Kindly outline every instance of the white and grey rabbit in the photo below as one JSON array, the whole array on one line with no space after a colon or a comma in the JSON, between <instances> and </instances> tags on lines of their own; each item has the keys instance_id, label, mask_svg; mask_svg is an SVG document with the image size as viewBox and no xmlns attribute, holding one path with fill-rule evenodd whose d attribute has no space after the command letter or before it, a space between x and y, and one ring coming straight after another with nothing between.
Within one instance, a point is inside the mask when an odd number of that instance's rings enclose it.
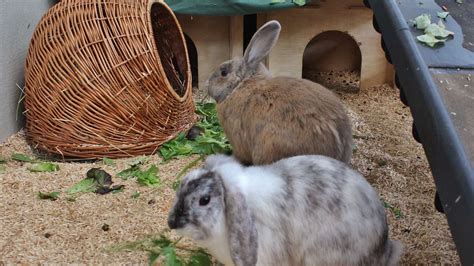
<instances>
[{"instance_id":1,"label":"white and grey rabbit","mask_svg":"<svg viewBox=\"0 0 474 266\"><path fill-rule=\"evenodd\" d=\"M268 54L277 41L281 27L277 21L270 21L261 27L254 35L247 48L243 57L225 62L210 76L207 82L208 93L217 103L217 112L219 120L232 146L235 157L245 164L252 164L257 165L270 163L286 157L309 154L316 154L328 156L348 163L352 155L352 135L351 124L345 108L337 96L321 85L308 80L281 76L272 77L266 67L261 63Z\"/></svg>"},{"instance_id":2,"label":"white and grey rabbit","mask_svg":"<svg viewBox=\"0 0 474 266\"><path fill-rule=\"evenodd\" d=\"M207 249L217 260L226 265L394 265L398 264L403 249L400 243L389 239L386 215L382 204L376 192L362 176L341 162L328 157L317 155L309 155L286 158L269 165L245 167L232 157L221 155L209 156L202 168L194 170L185 176L177 192L174 204L169 214L168 224L171 229L176 229L178 234L194 239L198 245Z\"/></svg>"}]
</instances>

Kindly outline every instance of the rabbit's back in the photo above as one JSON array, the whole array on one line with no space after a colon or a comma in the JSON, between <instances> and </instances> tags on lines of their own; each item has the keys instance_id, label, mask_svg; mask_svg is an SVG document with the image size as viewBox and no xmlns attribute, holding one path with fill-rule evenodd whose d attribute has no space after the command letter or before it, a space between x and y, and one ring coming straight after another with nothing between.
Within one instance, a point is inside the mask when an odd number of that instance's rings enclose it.
<instances>
[{"instance_id":1,"label":"rabbit's back","mask_svg":"<svg viewBox=\"0 0 474 266\"><path fill-rule=\"evenodd\" d=\"M384 209L375 190L357 173L336 160L320 156L297 156L277 162L266 168L284 180L278 193L273 193L273 200L278 212L271 208L254 210L259 234L259 265L295 265L389 265L391 261L398 261L398 257L394 259L391 254L395 256L399 255L400 247L396 246L389 240L387 223ZM277 212L279 217L274 217Z\"/></svg>"},{"instance_id":2,"label":"rabbit's back","mask_svg":"<svg viewBox=\"0 0 474 266\"><path fill-rule=\"evenodd\" d=\"M319 154L328 156L345 162L349 161L352 154L352 136L350 122L344 107L335 94L318 84L307 80L285 77L276 77L267 79L250 79L241 84L229 97L218 105L218 116L233 147L235 156L244 163L265 164L273 162L286 157L308 154Z\"/></svg>"}]
</instances>

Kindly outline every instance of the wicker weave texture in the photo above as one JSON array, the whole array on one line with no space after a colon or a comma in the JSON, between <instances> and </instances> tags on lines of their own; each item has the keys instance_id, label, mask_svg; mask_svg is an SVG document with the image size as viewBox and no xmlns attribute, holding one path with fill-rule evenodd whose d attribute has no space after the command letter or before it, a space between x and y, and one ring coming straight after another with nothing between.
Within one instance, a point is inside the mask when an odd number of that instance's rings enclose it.
<instances>
[{"instance_id":1,"label":"wicker weave texture","mask_svg":"<svg viewBox=\"0 0 474 266\"><path fill-rule=\"evenodd\" d=\"M190 69L183 34L175 16L164 2L156 0L63 0L51 8L37 26L30 44L26 64L26 85L25 112L27 120L27 135L30 142L41 151L67 157L81 158L122 157L154 153L158 147L181 131L189 128L195 119L191 90Z\"/></svg>"}]
</instances>

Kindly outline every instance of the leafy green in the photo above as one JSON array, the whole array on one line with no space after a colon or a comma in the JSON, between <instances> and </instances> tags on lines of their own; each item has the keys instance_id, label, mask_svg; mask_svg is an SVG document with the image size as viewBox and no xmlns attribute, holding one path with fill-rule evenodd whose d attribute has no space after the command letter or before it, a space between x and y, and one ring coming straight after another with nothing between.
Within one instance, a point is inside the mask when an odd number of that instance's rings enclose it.
<instances>
[{"instance_id":1,"label":"leafy green","mask_svg":"<svg viewBox=\"0 0 474 266\"><path fill-rule=\"evenodd\" d=\"M193 152L193 146L190 141L185 138L185 134L182 132L178 134L179 135L175 139L163 144L159 151L160 155L162 156L165 161L175 158L181 155L191 155Z\"/></svg>"},{"instance_id":2,"label":"leafy green","mask_svg":"<svg viewBox=\"0 0 474 266\"><path fill-rule=\"evenodd\" d=\"M169 266L179 266L183 265L183 263L180 258L177 257L175 248L171 246L166 247L162 248L162 253L165 259L164 264L164 265Z\"/></svg>"},{"instance_id":3,"label":"leafy green","mask_svg":"<svg viewBox=\"0 0 474 266\"><path fill-rule=\"evenodd\" d=\"M82 193L86 193L95 191L97 189L96 186L97 184L95 180L91 178L85 178L67 190L65 191L70 194Z\"/></svg>"},{"instance_id":4,"label":"leafy green","mask_svg":"<svg viewBox=\"0 0 474 266\"><path fill-rule=\"evenodd\" d=\"M126 180L134 177L141 171L139 166L138 165L134 165L122 171L117 174L117 176L123 178L121 179Z\"/></svg>"},{"instance_id":5,"label":"leafy green","mask_svg":"<svg viewBox=\"0 0 474 266\"><path fill-rule=\"evenodd\" d=\"M147 170L142 172L142 171L137 172L137 182L142 185L149 186L151 187L160 185L161 181L157 178L158 168L154 165L153 165Z\"/></svg>"},{"instance_id":6,"label":"leafy green","mask_svg":"<svg viewBox=\"0 0 474 266\"><path fill-rule=\"evenodd\" d=\"M293 4L294 3L299 6L302 6L306 4L306 1L304 0L293 0Z\"/></svg>"},{"instance_id":7,"label":"leafy green","mask_svg":"<svg viewBox=\"0 0 474 266\"><path fill-rule=\"evenodd\" d=\"M399 219L404 217L404 216L399 208L393 206L388 203L382 199L384 207L384 208L389 209L394 213L396 219Z\"/></svg>"},{"instance_id":8,"label":"leafy green","mask_svg":"<svg viewBox=\"0 0 474 266\"><path fill-rule=\"evenodd\" d=\"M142 165L148 162L150 158L146 156L138 156L140 157L136 157L130 164L132 166L138 165Z\"/></svg>"},{"instance_id":9,"label":"leafy green","mask_svg":"<svg viewBox=\"0 0 474 266\"><path fill-rule=\"evenodd\" d=\"M424 29L430 25L431 23L431 16L428 14L423 14L415 18L414 23L417 29Z\"/></svg>"},{"instance_id":10,"label":"leafy green","mask_svg":"<svg viewBox=\"0 0 474 266\"><path fill-rule=\"evenodd\" d=\"M12 160L24 162L33 162L34 160L26 155L20 153L16 153L11 156L11 158Z\"/></svg>"},{"instance_id":11,"label":"leafy green","mask_svg":"<svg viewBox=\"0 0 474 266\"><path fill-rule=\"evenodd\" d=\"M136 191L138 192L134 192L131 196L133 198L138 198L140 196L140 192Z\"/></svg>"},{"instance_id":12,"label":"leafy green","mask_svg":"<svg viewBox=\"0 0 474 266\"><path fill-rule=\"evenodd\" d=\"M164 235L160 235L160 237L152 240L153 245L157 246L161 248L167 247L173 244L174 243L165 236Z\"/></svg>"},{"instance_id":13,"label":"leafy green","mask_svg":"<svg viewBox=\"0 0 474 266\"><path fill-rule=\"evenodd\" d=\"M117 176L123 178L121 179L126 180L130 178L136 177L141 173L140 166L141 165L145 163L149 160L149 158L144 156L141 156L136 158L130 163L130 167L118 173Z\"/></svg>"},{"instance_id":14,"label":"leafy green","mask_svg":"<svg viewBox=\"0 0 474 266\"><path fill-rule=\"evenodd\" d=\"M189 262L186 264L189 266L203 266L212 265L212 260L210 255L203 250L201 249L197 250L192 253Z\"/></svg>"},{"instance_id":15,"label":"leafy green","mask_svg":"<svg viewBox=\"0 0 474 266\"><path fill-rule=\"evenodd\" d=\"M417 17L416 17L414 22L416 27L423 30L425 34L417 36L418 41L432 47L439 43L444 43L450 35L454 35L454 32L447 30L441 19L437 24L431 22L431 16L428 14L423 14ZM438 12L438 17L445 19L449 12Z\"/></svg>"},{"instance_id":16,"label":"leafy green","mask_svg":"<svg viewBox=\"0 0 474 266\"><path fill-rule=\"evenodd\" d=\"M27 168L29 171L34 172L52 172L57 171L59 170L59 166L56 164L55 164L48 162L41 162L43 163L38 163L31 166Z\"/></svg>"},{"instance_id":17,"label":"leafy green","mask_svg":"<svg viewBox=\"0 0 474 266\"><path fill-rule=\"evenodd\" d=\"M59 198L60 192L54 191L55 192L44 193L40 191L39 193L38 191L38 197L41 199L47 199L53 201L57 200Z\"/></svg>"},{"instance_id":18,"label":"leafy green","mask_svg":"<svg viewBox=\"0 0 474 266\"><path fill-rule=\"evenodd\" d=\"M107 250L115 252L120 251L145 251L149 252L149 265L153 265L161 256L163 259L163 265L178 266L184 265L189 266L208 266L212 265L212 257L202 249L191 249L179 246L178 243L181 239L181 238L173 242L164 235L160 235L158 238L154 236L132 242L127 242L113 246ZM184 255L178 256L177 250L182 251L179 253Z\"/></svg>"},{"instance_id":19,"label":"leafy green","mask_svg":"<svg viewBox=\"0 0 474 266\"><path fill-rule=\"evenodd\" d=\"M433 47L438 43L443 43L447 40L445 39L438 39L432 35L428 34L424 34L424 35L417 36L417 40L431 47Z\"/></svg>"},{"instance_id":20,"label":"leafy green","mask_svg":"<svg viewBox=\"0 0 474 266\"><path fill-rule=\"evenodd\" d=\"M177 191L181 183L181 179L176 179L172 184L172 189L175 191Z\"/></svg>"},{"instance_id":21,"label":"leafy green","mask_svg":"<svg viewBox=\"0 0 474 266\"><path fill-rule=\"evenodd\" d=\"M86 173L86 178L77 183L72 187L65 192L72 195L80 193L88 193L93 192L99 194L106 194L113 191L122 190L124 186L123 185L111 186L113 182L110 174L101 169L97 168L92 168Z\"/></svg>"},{"instance_id":22,"label":"leafy green","mask_svg":"<svg viewBox=\"0 0 474 266\"><path fill-rule=\"evenodd\" d=\"M182 131L175 139L163 144L159 151L160 154L165 161L181 156L185 156L193 154L198 154L207 155L217 153L227 153L231 151L231 147L218 120L215 103L196 104L196 113L201 116L201 120L195 124L204 130L204 133L198 136L193 140L189 140L185 138L185 135Z\"/></svg>"},{"instance_id":23,"label":"leafy green","mask_svg":"<svg viewBox=\"0 0 474 266\"><path fill-rule=\"evenodd\" d=\"M102 160L105 165L110 166L116 166L116 165L115 161L109 158L105 157L104 156L103 160Z\"/></svg>"},{"instance_id":24,"label":"leafy green","mask_svg":"<svg viewBox=\"0 0 474 266\"><path fill-rule=\"evenodd\" d=\"M404 217L404 216L399 208L395 208L392 210L394 213L396 218L399 219Z\"/></svg>"},{"instance_id":25,"label":"leafy green","mask_svg":"<svg viewBox=\"0 0 474 266\"><path fill-rule=\"evenodd\" d=\"M155 261L156 262L160 255L160 253L150 252L149 257L149 261L148 265L150 266L154 265Z\"/></svg>"},{"instance_id":26,"label":"leafy green","mask_svg":"<svg viewBox=\"0 0 474 266\"><path fill-rule=\"evenodd\" d=\"M449 14L449 12L437 12L437 16L442 19L446 19L446 18Z\"/></svg>"},{"instance_id":27,"label":"leafy green","mask_svg":"<svg viewBox=\"0 0 474 266\"><path fill-rule=\"evenodd\" d=\"M113 186L111 187L111 191L113 194L120 193L124 191L124 187L126 186L123 185L116 185L118 186Z\"/></svg>"},{"instance_id":28,"label":"leafy green","mask_svg":"<svg viewBox=\"0 0 474 266\"><path fill-rule=\"evenodd\" d=\"M150 166L147 171L142 171L140 168L140 164L143 162L135 162L136 164L131 165L131 167L124 170L118 173L117 176L118 176L125 180L127 179L136 177L139 184L151 187L157 186L161 184L161 180L157 177L158 169L155 165Z\"/></svg>"},{"instance_id":29,"label":"leafy green","mask_svg":"<svg viewBox=\"0 0 474 266\"><path fill-rule=\"evenodd\" d=\"M285 0L271 0L270 5L275 4L281 3L285 3Z\"/></svg>"},{"instance_id":30,"label":"leafy green","mask_svg":"<svg viewBox=\"0 0 474 266\"><path fill-rule=\"evenodd\" d=\"M8 162L3 158L0 158L0 164L4 164Z\"/></svg>"},{"instance_id":31,"label":"leafy green","mask_svg":"<svg viewBox=\"0 0 474 266\"><path fill-rule=\"evenodd\" d=\"M454 35L454 32L453 32L446 30L444 25L440 20L438 24L431 24L424 30L425 34L434 36L435 38L439 38L444 39L451 35Z\"/></svg>"}]
</instances>

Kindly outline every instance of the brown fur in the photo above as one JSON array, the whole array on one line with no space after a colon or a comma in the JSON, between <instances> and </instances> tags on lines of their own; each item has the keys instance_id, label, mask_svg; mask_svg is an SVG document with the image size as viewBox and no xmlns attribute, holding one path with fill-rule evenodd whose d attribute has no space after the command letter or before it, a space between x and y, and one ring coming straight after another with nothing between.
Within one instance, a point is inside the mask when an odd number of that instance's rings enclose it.
<instances>
[{"instance_id":1,"label":"brown fur","mask_svg":"<svg viewBox=\"0 0 474 266\"><path fill-rule=\"evenodd\" d=\"M281 27L277 21L269 21L256 32L245 51L243 58L231 60L223 63L210 77L207 82L208 92L210 96L216 100L218 117L233 148L235 157L245 164L268 164L283 158L299 155L316 154L328 156L339 160L348 163L352 154L352 136L350 122L344 107L336 96L330 91L318 84L307 80L285 77L271 77L268 71L261 62L268 54L277 41Z\"/></svg>"},{"instance_id":2,"label":"brown fur","mask_svg":"<svg viewBox=\"0 0 474 266\"><path fill-rule=\"evenodd\" d=\"M352 141L351 124L344 107L335 94L318 84L307 80L285 77L265 77L259 76L249 78L237 86L233 92L217 105L217 114L227 136L233 148L235 157L246 164L268 164L283 158L297 155L316 154L328 156L339 160L348 163L352 154Z\"/></svg>"}]
</instances>

